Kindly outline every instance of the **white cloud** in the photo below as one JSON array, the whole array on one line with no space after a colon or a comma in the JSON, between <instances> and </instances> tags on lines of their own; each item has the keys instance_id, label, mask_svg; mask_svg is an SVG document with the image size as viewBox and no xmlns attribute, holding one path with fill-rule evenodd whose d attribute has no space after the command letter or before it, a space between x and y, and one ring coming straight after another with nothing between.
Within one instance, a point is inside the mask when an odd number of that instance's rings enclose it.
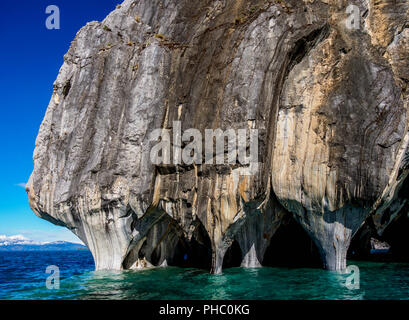
<instances>
[{"instance_id":1,"label":"white cloud","mask_svg":"<svg viewBox=\"0 0 409 320\"><path fill-rule=\"evenodd\" d=\"M41 243L37 243L29 239L22 235L16 235L12 236L0 235L0 246L4 245L17 244L39 244Z\"/></svg>"},{"instance_id":2,"label":"white cloud","mask_svg":"<svg viewBox=\"0 0 409 320\"><path fill-rule=\"evenodd\" d=\"M0 241L4 241L8 240L13 241L25 241L30 240L22 235L9 236L9 237L5 235L0 235Z\"/></svg>"},{"instance_id":3,"label":"white cloud","mask_svg":"<svg viewBox=\"0 0 409 320\"><path fill-rule=\"evenodd\" d=\"M25 189L26 185L26 183L19 183L15 185L21 187Z\"/></svg>"},{"instance_id":4,"label":"white cloud","mask_svg":"<svg viewBox=\"0 0 409 320\"><path fill-rule=\"evenodd\" d=\"M23 229L15 230L15 232L23 236L36 242L46 243L58 241L65 241L75 243L84 244L79 238L66 228L53 226L53 230L51 231L28 229Z\"/></svg>"},{"instance_id":5,"label":"white cloud","mask_svg":"<svg viewBox=\"0 0 409 320\"><path fill-rule=\"evenodd\" d=\"M4 236L0 236L0 238L5 237L11 240L22 241L28 241L29 239L22 235L15 235L13 236L8 237Z\"/></svg>"}]
</instances>

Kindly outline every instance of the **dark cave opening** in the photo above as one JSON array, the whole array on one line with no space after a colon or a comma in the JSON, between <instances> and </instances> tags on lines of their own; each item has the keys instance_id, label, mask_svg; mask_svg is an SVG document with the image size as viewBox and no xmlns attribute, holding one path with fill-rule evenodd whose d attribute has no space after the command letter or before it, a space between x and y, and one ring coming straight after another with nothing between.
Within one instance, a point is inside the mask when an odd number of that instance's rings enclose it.
<instances>
[{"instance_id":1,"label":"dark cave opening","mask_svg":"<svg viewBox=\"0 0 409 320\"><path fill-rule=\"evenodd\" d=\"M209 270L211 269L212 257L212 250L211 241L207 231L201 222L197 227L194 235L189 243L189 252L186 258L186 262L188 267Z\"/></svg>"},{"instance_id":2,"label":"dark cave opening","mask_svg":"<svg viewBox=\"0 0 409 320\"><path fill-rule=\"evenodd\" d=\"M146 239L139 245L141 246L136 246L132 248L127 255L122 263L122 268L125 270L127 270L131 268L138 259L142 259L144 258L142 254L139 249L144 246L146 245Z\"/></svg>"},{"instance_id":3,"label":"dark cave opening","mask_svg":"<svg viewBox=\"0 0 409 320\"><path fill-rule=\"evenodd\" d=\"M226 252L223 261L223 269L229 268L240 267L242 260L242 252L240 247L237 241L235 239L232 244Z\"/></svg>"},{"instance_id":4,"label":"dark cave opening","mask_svg":"<svg viewBox=\"0 0 409 320\"><path fill-rule=\"evenodd\" d=\"M152 227L145 238L131 249L123 263L123 269L127 270L135 267L137 261L146 261L146 266L152 265L155 266L173 266L185 268L194 268L210 270L212 257L211 242L207 232L203 225L199 221L190 241L185 237L183 231L179 229L172 219L165 219Z\"/></svg>"},{"instance_id":5,"label":"dark cave opening","mask_svg":"<svg viewBox=\"0 0 409 320\"><path fill-rule=\"evenodd\" d=\"M204 227L201 223L199 223L193 236L191 240L189 241L185 239L180 239L176 247L175 252L174 258L171 265L180 267L185 268L193 268L209 270L211 269L212 252L211 247L211 242L207 232Z\"/></svg>"},{"instance_id":6,"label":"dark cave opening","mask_svg":"<svg viewBox=\"0 0 409 320\"><path fill-rule=\"evenodd\" d=\"M352 238L347 254L347 260L370 260L374 257L371 257L371 239L377 237L376 231L371 220L372 219L368 219Z\"/></svg>"},{"instance_id":7,"label":"dark cave opening","mask_svg":"<svg viewBox=\"0 0 409 320\"><path fill-rule=\"evenodd\" d=\"M400 262L409 262L409 222L408 211L404 209L404 213L402 214L389 225L385 230L381 238L391 245L390 246L389 257L391 261Z\"/></svg>"},{"instance_id":8,"label":"dark cave opening","mask_svg":"<svg viewBox=\"0 0 409 320\"><path fill-rule=\"evenodd\" d=\"M149 259L151 264L155 266L158 266L160 264L161 252L161 246L157 246L152 252Z\"/></svg>"},{"instance_id":9,"label":"dark cave opening","mask_svg":"<svg viewBox=\"0 0 409 320\"><path fill-rule=\"evenodd\" d=\"M182 231L175 229L175 225L171 224L170 232L167 233L165 238L163 235L161 245L157 246L151 254L149 259L152 264L156 266L161 265L161 250L165 250L167 253L167 265L184 268L194 268L210 270L211 266L211 242L207 232L202 224L199 222L194 233L191 238L191 240L189 240L184 236ZM141 250L143 252L143 246Z\"/></svg>"},{"instance_id":10,"label":"dark cave opening","mask_svg":"<svg viewBox=\"0 0 409 320\"><path fill-rule=\"evenodd\" d=\"M406 199L406 202L403 207L398 214L384 231L382 235L382 239L390 244L391 248L389 253L393 260L397 262L409 262L409 217L409 204L408 200L409 190L409 177L406 177L402 187L399 191L399 195L398 195L401 200ZM385 220L391 218L389 213ZM402 175L402 172L398 173Z\"/></svg>"},{"instance_id":11,"label":"dark cave opening","mask_svg":"<svg viewBox=\"0 0 409 320\"><path fill-rule=\"evenodd\" d=\"M271 239L270 244L266 250L262 264L263 266L274 267L297 268L322 268L322 263L318 249L313 241L302 227L296 222L294 218L290 217L286 222L282 224Z\"/></svg>"},{"instance_id":12,"label":"dark cave opening","mask_svg":"<svg viewBox=\"0 0 409 320\"><path fill-rule=\"evenodd\" d=\"M348 252L347 259L350 260L366 261L381 262L409 262L409 248L408 250L409 236L407 230L409 230L409 216L405 213L395 218L385 230L381 236L378 235L371 219L368 219L363 226L352 239ZM404 208L403 212L407 212L407 208Z\"/></svg>"},{"instance_id":13,"label":"dark cave opening","mask_svg":"<svg viewBox=\"0 0 409 320\"><path fill-rule=\"evenodd\" d=\"M187 258L189 254L190 249L186 240L184 239L179 239L179 240L175 248L174 253L173 259L168 262L169 267L170 266L183 267L188 267Z\"/></svg>"}]
</instances>

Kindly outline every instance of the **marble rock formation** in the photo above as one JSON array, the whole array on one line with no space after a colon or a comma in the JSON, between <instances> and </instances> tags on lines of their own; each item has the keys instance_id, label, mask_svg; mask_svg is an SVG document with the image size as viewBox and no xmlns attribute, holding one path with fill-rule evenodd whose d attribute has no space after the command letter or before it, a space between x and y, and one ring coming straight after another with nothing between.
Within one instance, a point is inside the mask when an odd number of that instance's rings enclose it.
<instances>
[{"instance_id":1,"label":"marble rock formation","mask_svg":"<svg viewBox=\"0 0 409 320\"><path fill-rule=\"evenodd\" d=\"M352 238L369 218L380 234L409 211L408 89L409 79L409 2L405 0L138 0L126 0L101 22L90 22L78 32L67 53L54 86L53 94L36 141L33 172L26 187L32 209L40 217L73 231L91 249L97 269L121 270L171 265L205 266L215 273L221 273L226 254L234 246L240 249L239 260L242 267L260 267L275 233L285 219L292 217L304 229L319 251L324 267L331 270L345 269L347 251ZM177 147L176 128L184 132L193 127L205 137L206 130L258 129L257 142L248 138L237 143L246 152L256 145L258 158L255 166L236 161L219 164L202 163L185 164L172 154L170 164L155 164L152 160L152 133L158 130L172 133L171 144Z\"/></svg>"}]
</instances>

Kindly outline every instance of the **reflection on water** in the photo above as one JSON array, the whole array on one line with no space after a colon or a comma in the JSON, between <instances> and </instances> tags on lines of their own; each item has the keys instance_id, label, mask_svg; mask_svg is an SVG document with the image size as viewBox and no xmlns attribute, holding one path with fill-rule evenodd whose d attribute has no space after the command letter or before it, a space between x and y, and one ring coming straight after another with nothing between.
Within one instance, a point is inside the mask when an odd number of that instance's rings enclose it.
<instances>
[{"instance_id":1,"label":"reflection on water","mask_svg":"<svg viewBox=\"0 0 409 320\"><path fill-rule=\"evenodd\" d=\"M385 289L385 281L389 281L391 277L383 275L378 279L378 285L374 279L361 284L361 288L357 290L349 290L346 285L347 274L314 269L287 269L277 268L247 269L235 268L226 270L222 275L211 275L204 271L191 269L168 268L137 272L111 273L99 274L93 273L70 280L76 282L82 282L85 289L77 298L84 299L200 299L301 299L320 299L343 300L370 299L409 299L408 291L403 290L408 287L409 280L408 276L396 282L398 287L389 286L390 290ZM368 289L369 294L365 294Z\"/></svg>"},{"instance_id":2,"label":"reflection on water","mask_svg":"<svg viewBox=\"0 0 409 320\"><path fill-rule=\"evenodd\" d=\"M397 263L351 262L360 268L360 288L356 290L348 290L346 279L350 275L318 269L298 269L276 268L245 269L239 268L226 269L222 275L212 275L203 270L177 268L173 267L145 270L118 272L92 272L93 265L89 264L79 267L72 256L70 259L59 257L62 278L60 290L46 290L45 285L45 267L49 260L43 261L39 258L42 264L40 268L35 268L36 259L30 259L31 264L29 268L10 267L9 263L0 267L0 299L141 299L145 300L156 299L186 299L190 300L213 299L314 299L347 300L360 299L409 299L409 264Z\"/></svg>"}]
</instances>

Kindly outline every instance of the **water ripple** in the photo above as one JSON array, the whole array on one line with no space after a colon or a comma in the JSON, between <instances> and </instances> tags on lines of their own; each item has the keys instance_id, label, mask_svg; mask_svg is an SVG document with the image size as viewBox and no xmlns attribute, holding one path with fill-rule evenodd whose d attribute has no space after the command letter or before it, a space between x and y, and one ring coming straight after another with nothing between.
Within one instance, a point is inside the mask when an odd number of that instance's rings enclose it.
<instances>
[{"instance_id":1,"label":"water ripple","mask_svg":"<svg viewBox=\"0 0 409 320\"><path fill-rule=\"evenodd\" d=\"M347 275L318 269L304 269L272 268L250 269L237 268L227 269L220 275L210 275L207 271L195 269L183 269L174 267L137 271L115 272L93 272L94 265L90 253L85 251L76 252L16 253L0 253L0 299L90 299L97 300L120 299L138 299L142 300L163 299L192 299L196 300L207 299L257 299L264 300L275 299L342 300L379 299L409 299L409 264L393 263L354 262L360 269L360 289L350 291L345 284ZM47 265L59 265L61 276L61 285L59 290L48 290L44 284L48 276L45 272Z\"/></svg>"}]
</instances>

